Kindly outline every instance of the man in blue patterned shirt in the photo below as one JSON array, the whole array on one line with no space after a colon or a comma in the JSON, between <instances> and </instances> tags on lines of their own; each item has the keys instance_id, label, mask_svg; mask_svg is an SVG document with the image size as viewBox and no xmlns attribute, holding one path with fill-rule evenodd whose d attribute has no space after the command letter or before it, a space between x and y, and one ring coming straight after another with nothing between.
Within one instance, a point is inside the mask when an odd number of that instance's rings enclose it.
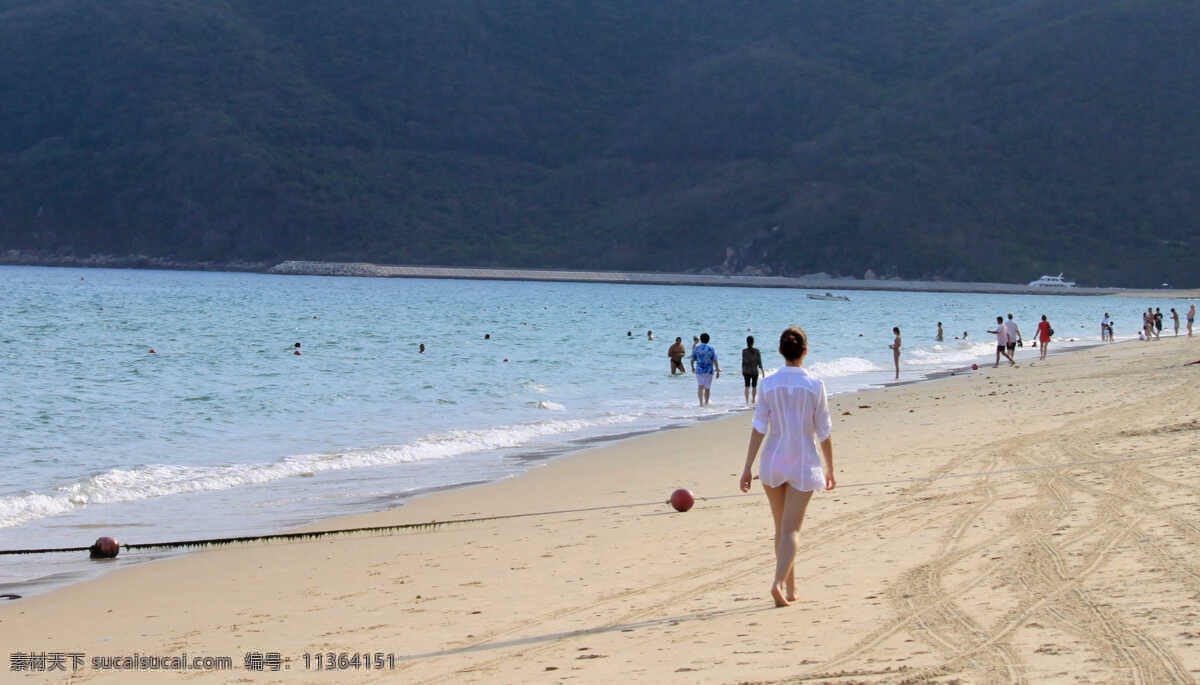
<instances>
[{"instance_id":1,"label":"man in blue patterned shirt","mask_svg":"<svg viewBox=\"0 0 1200 685\"><path fill-rule=\"evenodd\" d=\"M708 343L711 337L706 333L702 333L700 337L700 344L694 347L690 358L693 364L698 385L698 396L701 407L709 403L711 387L714 377L719 378L720 372L716 351Z\"/></svg>"}]
</instances>

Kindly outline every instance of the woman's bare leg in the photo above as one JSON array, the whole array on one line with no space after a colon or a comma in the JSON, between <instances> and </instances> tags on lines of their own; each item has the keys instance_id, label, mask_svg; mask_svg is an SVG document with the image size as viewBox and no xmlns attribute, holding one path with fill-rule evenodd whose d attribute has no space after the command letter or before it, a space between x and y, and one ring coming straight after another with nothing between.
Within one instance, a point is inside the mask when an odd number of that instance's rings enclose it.
<instances>
[{"instance_id":1,"label":"woman's bare leg","mask_svg":"<svg viewBox=\"0 0 1200 685\"><path fill-rule=\"evenodd\" d=\"M799 531L812 493L799 491L785 483L779 487L764 486L770 502L775 523L775 536L777 564L775 578L770 591L777 607L786 606L796 599L794 573L794 561L798 545Z\"/></svg>"},{"instance_id":2,"label":"woman's bare leg","mask_svg":"<svg viewBox=\"0 0 1200 685\"><path fill-rule=\"evenodd\" d=\"M764 482L763 486L771 506L775 529L774 542L777 555L780 537L781 522L784 512L788 487L786 483L782 486L776 487L767 486ZM796 599L795 591L794 570L789 572L785 581L786 600L790 602Z\"/></svg>"},{"instance_id":3,"label":"woman's bare leg","mask_svg":"<svg viewBox=\"0 0 1200 685\"><path fill-rule=\"evenodd\" d=\"M774 526L774 545L777 552L779 543L781 523L786 500L787 483L779 487L772 487L763 483L763 488L767 495L771 508ZM794 594L794 579L791 583L793 590L791 594Z\"/></svg>"}]
</instances>

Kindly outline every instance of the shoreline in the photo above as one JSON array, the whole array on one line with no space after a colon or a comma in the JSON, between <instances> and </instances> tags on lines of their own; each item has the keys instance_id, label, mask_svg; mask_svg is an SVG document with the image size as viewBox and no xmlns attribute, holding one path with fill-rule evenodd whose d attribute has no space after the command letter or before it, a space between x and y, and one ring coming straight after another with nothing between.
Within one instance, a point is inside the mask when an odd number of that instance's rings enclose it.
<instances>
[{"instance_id":1,"label":"shoreline","mask_svg":"<svg viewBox=\"0 0 1200 685\"><path fill-rule=\"evenodd\" d=\"M815 290L926 292L944 293L1139 297L1165 299L1200 299L1200 288L1182 289L1165 288L1161 289L1107 287L1033 288L1022 284L946 281L919 281L899 279L866 279L834 277L820 274L793 277L737 274L714 274L596 271L543 268L536 269L386 265L358 262L327 262L288 260L282 262L186 263L144 256L91 258L39 259L0 255L0 266L24 266L248 273L268 275L287 275L464 280L485 280L725 287Z\"/></svg>"},{"instance_id":2,"label":"shoreline","mask_svg":"<svg viewBox=\"0 0 1200 685\"><path fill-rule=\"evenodd\" d=\"M296 275L391 278L431 278L436 279L603 283L618 284L832 290L850 290L984 294L1042 294L1083 296L1114 295L1127 290L1119 288L1092 288L1078 287L1059 289L1031 288L1027 285L1002 283L841 278L818 275L791 277L780 276L666 273L543 269L401 266L358 263L316 262L293 260L274 265L267 273L277 275Z\"/></svg>"},{"instance_id":3,"label":"shoreline","mask_svg":"<svg viewBox=\"0 0 1200 685\"><path fill-rule=\"evenodd\" d=\"M752 407L738 406L719 413L698 415L685 421L677 419L658 427L608 433L573 439L562 445L519 454L512 457L527 463L527 468L514 474L490 480L468 481L420 488L399 498L390 495L383 498L390 503L383 508L347 513L331 513L292 527L265 530L257 533L246 531L238 536L267 539L308 531L330 531L330 523L350 517L370 516L402 510L414 501L448 492L495 484L511 478L520 478L547 463L593 449L614 445L648 435L688 429L707 423L735 419L752 411ZM22 601L99 579L107 574L124 572L137 565L167 560L218 547L218 545L203 545L194 548L184 540L169 542L165 540L130 540L121 538L121 544L152 545L157 543L176 544L183 548L176 550L165 547L135 552L147 558L129 562L127 555L116 560L99 560L91 563L129 563L118 568L51 573L25 581L0 582L0 597L5 593L17 593ZM929 382L960 373L971 373L970 366L941 371L924 373L921 377L899 382L873 383L858 389L842 392L839 396L854 392L883 391L890 387ZM50 552L46 555L63 554L85 555L85 552ZM80 539L79 545L88 544L92 541Z\"/></svg>"},{"instance_id":4,"label":"shoreline","mask_svg":"<svg viewBox=\"0 0 1200 685\"><path fill-rule=\"evenodd\" d=\"M321 516L308 522L280 529L265 529L258 532L246 531L237 535L244 537L269 539L301 532L328 532L333 522L401 511L415 501L449 492L496 484L512 478L519 478L548 463L594 449L616 445L645 436L680 430L685 431L710 422L720 422L748 416L754 408L740 405L719 413L696 416L685 422L675 420L661 426L574 439L563 445L517 455L513 458L528 462L524 470L497 479L458 482L420 488L401 497L389 496L384 498L389 504L383 508ZM25 582L0 583L0 592L19 592L22 599L37 597L98 579L110 573L120 573L141 564L178 558L220 545L192 547L181 540L182 551L156 547L143 552L147 558L119 568L87 572L70 572L66 575L50 574ZM978 369L972 369L969 362L940 370L918 371L919 377L870 383L860 387L830 394L830 400L863 393L884 392L901 387L925 384L992 370L981 357ZM1110 346L1101 342L1059 347L1050 357L1072 354ZM123 543L144 545L167 541L123 540ZM1116 346L1140 341L1127 339L1111 343ZM98 563L111 563L110 559ZM1033 357L1028 362L1038 361Z\"/></svg>"},{"instance_id":5,"label":"shoreline","mask_svg":"<svg viewBox=\"0 0 1200 685\"><path fill-rule=\"evenodd\" d=\"M718 413L695 416L685 422L676 420L658 427L591 436L572 440L564 445L522 454L514 458L529 462L525 469L514 474L491 480L468 481L421 488L398 499L393 496L385 497L391 504L385 508L323 516L293 527L240 534L245 537L269 539L301 532L326 532L334 530L330 525L338 521L402 511L415 501L449 492L496 484L512 478L522 478L533 470L559 459L568 458L594 449L616 445L645 436L681 430L685 431L707 423L732 420L752 413L753 407L739 405ZM159 546L142 552L147 558L119 568L87 572L77 571L65 576L46 575L24 583L16 582L0 584L0 592L20 592L23 600L41 596L95 580L111 573L121 573L141 564L170 560L208 549L216 549L219 545L203 545L195 549L184 540L178 543L183 549L177 550ZM985 371L990 368L981 362L976 370L968 363L940 370L918 371L919 377L870 383L861 387L830 394L831 400L861 393L887 392L891 389L934 382ZM1096 343L1061 348L1049 356L1064 355L1106 346ZM124 540L125 544L149 545L168 541ZM1118 345L1138 341L1123 340L1112 344ZM100 560L99 563L113 563L113 560ZM126 562L127 556L116 563Z\"/></svg>"},{"instance_id":6,"label":"shoreline","mask_svg":"<svg viewBox=\"0 0 1200 685\"><path fill-rule=\"evenodd\" d=\"M0 605L0 636L13 651L38 648L108 654L154 653L240 656L255 649L281 652L292 672L271 674L282 683L337 680L303 669L304 653L379 651L395 655L397 665L366 680L516 682L533 680L716 682L836 677L847 672L866 682L958 677L973 681L1003 674L1041 682L1111 679L1135 667L1152 682L1185 681L1200 672L1200 651L1187 648L1195 624L1196 512L1189 504L1200 490L1194 439L1200 400L1194 390L1200 345L1183 338L1139 345L1106 345L1003 368L833 396L839 490L817 494L802 536L797 574L810 590L808 607L775 610L765 592L772 566L768 508L760 492L737 494L734 480L744 455L748 418L745 413L572 452L514 478L419 497L394 510L327 519L313 527L375 525L521 515L390 534L343 535L307 542L232 545L139 565L23 601ZM700 501L685 515L661 503L675 486L692 488ZM85 682L129 682L127 675L88 669L76 675ZM225 683L229 674L192 671L175 676ZM1147 389L1135 398L1118 391L1132 381Z\"/></svg>"}]
</instances>

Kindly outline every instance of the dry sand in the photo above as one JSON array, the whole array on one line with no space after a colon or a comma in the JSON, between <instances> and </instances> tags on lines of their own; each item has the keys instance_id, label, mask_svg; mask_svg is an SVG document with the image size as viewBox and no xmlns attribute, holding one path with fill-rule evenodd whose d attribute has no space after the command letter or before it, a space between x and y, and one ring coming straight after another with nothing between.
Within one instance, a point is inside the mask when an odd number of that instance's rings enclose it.
<instances>
[{"instance_id":1,"label":"dry sand","mask_svg":"<svg viewBox=\"0 0 1200 685\"><path fill-rule=\"evenodd\" d=\"M327 522L325 526L371 525L610 506L606 508L446 525L430 530L231 547L143 565L0 608L0 642L6 651L84 652L87 666L75 673L4 674L7 682L160 683L166 674L97 672L89 660L98 655L177 654L232 657L237 671L174 674L196 682L540 682L1102 682L1189 683L1200 677L1200 369L1200 338L1106 346L1040 361L1026 348L1020 368L990 368L946 379L836 397L834 437L839 488L813 498L796 567L803 601L775 610L767 592L773 569L768 505L760 491L740 497L736 482L746 447L749 415L650 435L564 457L513 480L430 496L393 511ZM395 669L319 673L304 667L305 652L394 653ZM241 669L247 651L280 652L289 669L253 674ZM687 514L674 513L661 502L680 485L708 497Z\"/></svg>"}]
</instances>

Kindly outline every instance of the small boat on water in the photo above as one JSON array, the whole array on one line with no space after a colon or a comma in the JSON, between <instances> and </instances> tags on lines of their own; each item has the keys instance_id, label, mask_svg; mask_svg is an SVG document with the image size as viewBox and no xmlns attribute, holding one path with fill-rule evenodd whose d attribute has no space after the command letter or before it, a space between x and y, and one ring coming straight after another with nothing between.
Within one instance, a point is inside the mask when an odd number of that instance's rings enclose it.
<instances>
[{"instance_id":1,"label":"small boat on water","mask_svg":"<svg viewBox=\"0 0 1200 685\"><path fill-rule=\"evenodd\" d=\"M1062 272L1058 276L1044 275L1038 279L1029 283L1027 287L1066 288L1075 287L1076 283L1064 281Z\"/></svg>"},{"instance_id":2,"label":"small boat on water","mask_svg":"<svg viewBox=\"0 0 1200 685\"><path fill-rule=\"evenodd\" d=\"M807 298L815 300L849 302L850 298L845 296L832 294L832 293L827 292L823 294L817 294L811 293L807 294Z\"/></svg>"}]
</instances>

